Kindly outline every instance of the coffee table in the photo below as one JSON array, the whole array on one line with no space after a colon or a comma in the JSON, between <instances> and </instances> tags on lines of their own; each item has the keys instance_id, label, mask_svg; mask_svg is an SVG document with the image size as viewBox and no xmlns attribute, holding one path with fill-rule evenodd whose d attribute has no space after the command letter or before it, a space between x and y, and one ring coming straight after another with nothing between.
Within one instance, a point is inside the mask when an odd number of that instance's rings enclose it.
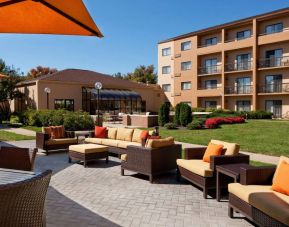
<instances>
[{"instance_id":1,"label":"coffee table","mask_svg":"<svg viewBox=\"0 0 289 227\"><path fill-rule=\"evenodd\" d=\"M217 181L216 182L216 197L217 201L220 201L221 193L222 179L221 180L222 175L224 175L233 178L233 179L235 183L240 181L240 172L241 168L252 168L252 166L248 164L244 163L239 163L235 164L231 164L217 165L216 168Z\"/></svg>"}]
</instances>

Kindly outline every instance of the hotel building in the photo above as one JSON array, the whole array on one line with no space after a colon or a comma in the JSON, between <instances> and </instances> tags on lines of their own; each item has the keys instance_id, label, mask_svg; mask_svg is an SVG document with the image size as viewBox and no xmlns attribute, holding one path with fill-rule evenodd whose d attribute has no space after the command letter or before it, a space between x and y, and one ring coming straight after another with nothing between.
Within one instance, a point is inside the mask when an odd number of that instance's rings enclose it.
<instances>
[{"instance_id":1,"label":"hotel building","mask_svg":"<svg viewBox=\"0 0 289 227\"><path fill-rule=\"evenodd\" d=\"M179 36L158 43L158 82L164 91L169 102L174 106L178 103L185 102L193 107L214 108L221 108L241 111L258 110L265 110L273 112L276 117L287 117L289 113L289 8L283 9L200 30Z\"/></svg>"}]
</instances>

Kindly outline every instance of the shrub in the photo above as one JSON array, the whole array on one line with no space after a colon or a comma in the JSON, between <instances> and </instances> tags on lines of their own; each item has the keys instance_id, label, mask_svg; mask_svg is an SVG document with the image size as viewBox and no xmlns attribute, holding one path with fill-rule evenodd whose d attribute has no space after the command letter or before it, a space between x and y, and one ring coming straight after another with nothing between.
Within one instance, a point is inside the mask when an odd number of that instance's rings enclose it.
<instances>
[{"instance_id":1,"label":"shrub","mask_svg":"<svg viewBox=\"0 0 289 227\"><path fill-rule=\"evenodd\" d=\"M174 122L176 125L180 125L180 111L182 103L178 103L175 108Z\"/></svg>"},{"instance_id":2,"label":"shrub","mask_svg":"<svg viewBox=\"0 0 289 227\"><path fill-rule=\"evenodd\" d=\"M64 124L63 124L66 130L74 131L77 130L84 130L93 129L94 127L94 122L90 115L86 113L79 111L77 112L70 112L70 113L65 115L64 120Z\"/></svg>"},{"instance_id":3,"label":"shrub","mask_svg":"<svg viewBox=\"0 0 289 227\"><path fill-rule=\"evenodd\" d=\"M180 108L180 118L179 116L180 124L183 126L188 126L186 125L192 121L192 110L190 106L188 104L184 103L183 103Z\"/></svg>"},{"instance_id":4,"label":"shrub","mask_svg":"<svg viewBox=\"0 0 289 227\"><path fill-rule=\"evenodd\" d=\"M14 114L10 116L10 123L13 124L21 123L20 118L18 115L14 115Z\"/></svg>"},{"instance_id":5,"label":"shrub","mask_svg":"<svg viewBox=\"0 0 289 227\"><path fill-rule=\"evenodd\" d=\"M204 108L194 107L196 108L192 108L192 112L206 112L206 109Z\"/></svg>"},{"instance_id":6,"label":"shrub","mask_svg":"<svg viewBox=\"0 0 289 227\"><path fill-rule=\"evenodd\" d=\"M272 119L273 113L265 111L260 110L258 111L244 111L238 112L238 116L239 115L245 118L250 119Z\"/></svg>"},{"instance_id":7,"label":"shrub","mask_svg":"<svg viewBox=\"0 0 289 227\"><path fill-rule=\"evenodd\" d=\"M187 129L191 130L198 129L202 129L204 125L204 120L200 119L194 119L192 122L187 125Z\"/></svg>"},{"instance_id":8,"label":"shrub","mask_svg":"<svg viewBox=\"0 0 289 227\"><path fill-rule=\"evenodd\" d=\"M225 117L223 118L210 118L205 121L205 124L206 128L212 129L215 128L219 127L219 125L224 124L229 124L244 123L245 121L246 120L242 117Z\"/></svg>"},{"instance_id":9,"label":"shrub","mask_svg":"<svg viewBox=\"0 0 289 227\"><path fill-rule=\"evenodd\" d=\"M159 110L158 118L158 122L160 126L164 126L167 123L169 123L169 117L170 109L169 105L165 103L166 104L162 104Z\"/></svg>"},{"instance_id":10,"label":"shrub","mask_svg":"<svg viewBox=\"0 0 289 227\"><path fill-rule=\"evenodd\" d=\"M176 129L177 129L177 125L174 123L166 123L164 126L165 128L169 130Z\"/></svg>"},{"instance_id":11,"label":"shrub","mask_svg":"<svg viewBox=\"0 0 289 227\"><path fill-rule=\"evenodd\" d=\"M32 109L30 109L24 113L23 123L26 125L32 126L36 126L38 127L42 126L42 124L39 118L39 116L40 112Z\"/></svg>"}]
</instances>

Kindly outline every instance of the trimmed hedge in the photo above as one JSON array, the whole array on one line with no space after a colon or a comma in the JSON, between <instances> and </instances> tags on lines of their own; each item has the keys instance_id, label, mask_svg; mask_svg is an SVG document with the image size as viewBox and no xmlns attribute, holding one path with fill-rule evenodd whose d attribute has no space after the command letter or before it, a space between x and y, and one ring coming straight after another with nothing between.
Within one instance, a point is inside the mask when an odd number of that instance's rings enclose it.
<instances>
[{"instance_id":1,"label":"trimmed hedge","mask_svg":"<svg viewBox=\"0 0 289 227\"><path fill-rule=\"evenodd\" d=\"M210 118L205 121L205 124L206 128L213 129L218 127L222 124L231 124L244 123L245 121L246 120L242 117L225 117L223 118Z\"/></svg>"},{"instance_id":2,"label":"trimmed hedge","mask_svg":"<svg viewBox=\"0 0 289 227\"><path fill-rule=\"evenodd\" d=\"M192 111L191 107L187 104L186 103L182 103L180 109L180 114L179 118L180 124L183 126L187 126L191 121L192 123Z\"/></svg>"},{"instance_id":3,"label":"trimmed hedge","mask_svg":"<svg viewBox=\"0 0 289 227\"><path fill-rule=\"evenodd\" d=\"M164 126L167 122L168 124L170 120L169 117L170 109L169 105L165 103L166 104L162 104L159 110L158 118L158 122L160 126Z\"/></svg>"},{"instance_id":4,"label":"trimmed hedge","mask_svg":"<svg viewBox=\"0 0 289 227\"><path fill-rule=\"evenodd\" d=\"M180 125L180 112L182 103L178 103L175 108L174 122L176 125Z\"/></svg>"},{"instance_id":5,"label":"trimmed hedge","mask_svg":"<svg viewBox=\"0 0 289 227\"><path fill-rule=\"evenodd\" d=\"M74 130L86 130L93 129L94 127L94 122L92 118L88 113L80 111L74 112L72 112L64 110L39 110L41 111L33 110L29 110L24 113L23 122L25 125L41 127L44 126L49 126L64 125L65 129L73 131Z\"/></svg>"},{"instance_id":6,"label":"trimmed hedge","mask_svg":"<svg viewBox=\"0 0 289 227\"><path fill-rule=\"evenodd\" d=\"M273 115L273 113L265 111L261 111L263 110L259 111L243 111L236 113L239 115L245 118L250 119L272 119Z\"/></svg>"},{"instance_id":7,"label":"trimmed hedge","mask_svg":"<svg viewBox=\"0 0 289 227\"><path fill-rule=\"evenodd\" d=\"M187 129L192 130L198 129L202 129L204 126L204 120L202 119L194 119L192 122L187 125Z\"/></svg>"},{"instance_id":8,"label":"trimmed hedge","mask_svg":"<svg viewBox=\"0 0 289 227\"><path fill-rule=\"evenodd\" d=\"M165 128L169 130L178 129L177 125L174 123L166 123L164 126Z\"/></svg>"}]
</instances>

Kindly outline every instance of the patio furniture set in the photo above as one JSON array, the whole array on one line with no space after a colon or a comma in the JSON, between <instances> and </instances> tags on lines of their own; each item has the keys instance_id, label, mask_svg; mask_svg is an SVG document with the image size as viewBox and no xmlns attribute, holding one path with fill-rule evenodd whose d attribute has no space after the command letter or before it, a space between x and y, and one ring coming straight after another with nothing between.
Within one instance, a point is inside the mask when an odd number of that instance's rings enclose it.
<instances>
[{"instance_id":1,"label":"patio furniture set","mask_svg":"<svg viewBox=\"0 0 289 227\"><path fill-rule=\"evenodd\" d=\"M254 167L249 164L249 156L239 152L240 145L216 140L211 140L207 147L189 148L184 149L184 157L182 158L182 146L175 143L173 137L162 138L156 133L152 134L145 130L136 129L96 127L94 132L90 133L89 137L85 138L84 143L78 144L77 139L68 137L63 127L54 127L50 135L48 128L37 134L36 144L46 148L50 151L56 149L51 147L51 140L59 142L59 148L69 150L68 156L69 162L76 160L84 163L85 168L91 162L102 158L109 162L109 155L117 155L121 160L120 169L123 176L125 169L148 176L151 184L158 175L177 170L177 181L182 178L203 189L204 198L211 195L219 201L226 190L229 199L228 208L228 215L232 218L235 211L243 214L247 219L260 226L289 226L289 180L287 176L289 171L289 158L281 157L277 167ZM0 211L0 220L5 215L12 218L3 219L8 226L20 220L28 212L30 218L22 219L26 221L28 226L41 226L45 221L44 203L52 171L47 171L43 173L36 173L32 172L37 149L32 150L21 148L7 148L1 147L0 152L0 188L0 202L8 207L8 202L13 205L6 209L1 206ZM35 192L36 199L26 195L29 190ZM10 217L9 215L14 206L19 208ZM15 193L23 193L19 196L15 197ZM59 137L55 138L57 132Z\"/></svg>"}]
</instances>

